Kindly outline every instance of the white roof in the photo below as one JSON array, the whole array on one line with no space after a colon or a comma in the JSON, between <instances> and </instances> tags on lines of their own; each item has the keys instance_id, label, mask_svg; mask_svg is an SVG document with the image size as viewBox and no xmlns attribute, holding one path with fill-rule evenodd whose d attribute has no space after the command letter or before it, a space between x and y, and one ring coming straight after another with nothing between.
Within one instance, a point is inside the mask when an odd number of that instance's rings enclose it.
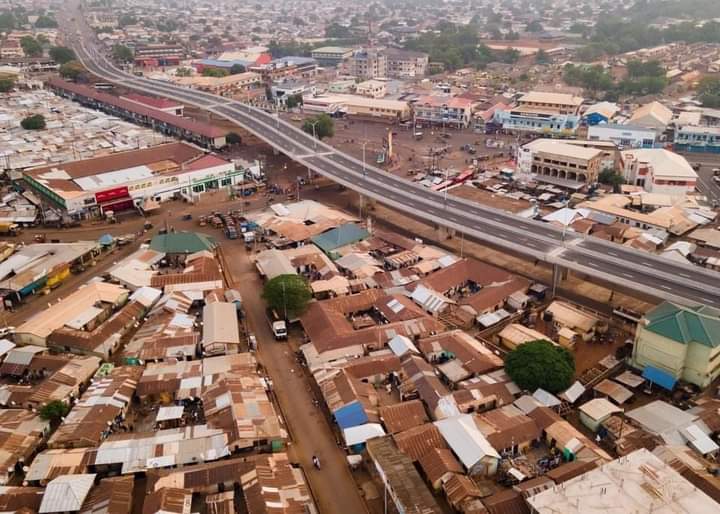
<instances>
[{"instance_id":1,"label":"white roof","mask_svg":"<svg viewBox=\"0 0 720 514\"><path fill-rule=\"evenodd\" d=\"M538 139L523 146L523 148L528 149L534 152L544 152L582 160L588 160L602 154L602 150L595 148L590 148L572 144L565 143L561 141L552 139Z\"/></svg>"},{"instance_id":2,"label":"white roof","mask_svg":"<svg viewBox=\"0 0 720 514\"><path fill-rule=\"evenodd\" d=\"M144 286L137 289L130 297L130 301L136 301L142 305L146 308L148 308L155 304L162 294L162 290L148 286Z\"/></svg>"},{"instance_id":3,"label":"white roof","mask_svg":"<svg viewBox=\"0 0 720 514\"><path fill-rule=\"evenodd\" d=\"M693 424L681 431L682 435L687 439L690 445L703 455L717 451L720 447L706 434L697 425Z\"/></svg>"},{"instance_id":4,"label":"white roof","mask_svg":"<svg viewBox=\"0 0 720 514\"><path fill-rule=\"evenodd\" d=\"M546 407L551 407L556 406L561 404L561 401L557 397L541 388L538 388L533 394L532 396Z\"/></svg>"},{"instance_id":5,"label":"white roof","mask_svg":"<svg viewBox=\"0 0 720 514\"><path fill-rule=\"evenodd\" d=\"M392 352L399 357L409 352L418 353L419 352L414 344L410 339L403 335L397 335L388 342L388 345Z\"/></svg>"},{"instance_id":6,"label":"white roof","mask_svg":"<svg viewBox=\"0 0 720 514\"><path fill-rule=\"evenodd\" d=\"M578 106L582 104L584 98L564 93L558 93L535 91L526 93L518 100L522 102L545 103L559 105L574 105Z\"/></svg>"},{"instance_id":7,"label":"white roof","mask_svg":"<svg viewBox=\"0 0 720 514\"><path fill-rule=\"evenodd\" d=\"M181 418L184 411L184 406L168 406L166 407L160 407L157 414L156 419L157 422L161 421L172 420Z\"/></svg>"},{"instance_id":8,"label":"white roof","mask_svg":"<svg viewBox=\"0 0 720 514\"><path fill-rule=\"evenodd\" d=\"M214 302L204 306L203 311L203 345L215 343L220 343L239 344L239 332L237 318L237 310L234 304L226 302Z\"/></svg>"},{"instance_id":9,"label":"white roof","mask_svg":"<svg viewBox=\"0 0 720 514\"><path fill-rule=\"evenodd\" d=\"M380 437L385 435L385 432L380 424L376 423L366 423L366 424L350 427L343 430L343 434L346 446L353 446L357 444L365 443L369 439L376 437Z\"/></svg>"},{"instance_id":10,"label":"white roof","mask_svg":"<svg viewBox=\"0 0 720 514\"><path fill-rule=\"evenodd\" d=\"M79 330L85 325L91 321L104 312L103 309L94 306L90 306L76 315L74 318L65 323L66 326L72 329Z\"/></svg>"},{"instance_id":11,"label":"white roof","mask_svg":"<svg viewBox=\"0 0 720 514\"><path fill-rule=\"evenodd\" d=\"M7 339L0 339L0 357L4 355L14 348L15 348L16 345L12 342Z\"/></svg>"},{"instance_id":12,"label":"white roof","mask_svg":"<svg viewBox=\"0 0 720 514\"><path fill-rule=\"evenodd\" d=\"M594 420L599 421L603 420L616 412L621 412L623 410L604 398L595 398L583 404L579 408L579 410L586 415Z\"/></svg>"},{"instance_id":13,"label":"white roof","mask_svg":"<svg viewBox=\"0 0 720 514\"><path fill-rule=\"evenodd\" d=\"M629 454L567 481L560 487L553 487L532 496L527 499L532 511L541 514L613 514L636 513L671 514L682 513L710 514L718 512L718 504L712 499L649 451L643 448Z\"/></svg>"},{"instance_id":14,"label":"white roof","mask_svg":"<svg viewBox=\"0 0 720 514\"><path fill-rule=\"evenodd\" d=\"M153 171L148 167L143 165L136 167L89 176L78 178L73 181L85 191L91 191L116 186L121 186L138 180L149 179L153 178Z\"/></svg>"},{"instance_id":15,"label":"white roof","mask_svg":"<svg viewBox=\"0 0 720 514\"><path fill-rule=\"evenodd\" d=\"M575 381L569 388L559 395L559 397L573 404L586 390L584 386L578 381Z\"/></svg>"},{"instance_id":16,"label":"white roof","mask_svg":"<svg viewBox=\"0 0 720 514\"><path fill-rule=\"evenodd\" d=\"M697 174L692 167L684 157L673 152L663 149L637 149L635 150L628 150L622 153L632 155L641 162L648 163L652 168L652 173L655 178L670 178L679 177L693 179L697 179Z\"/></svg>"},{"instance_id":17,"label":"white roof","mask_svg":"<svg viewBox=\"0 0 720 514\"><path fill-rule=\"evenodd\" d=\"M420 284L419 284L413 292L411 298L414 302L429 312L435 313L443 310L447 304L451 302L451 300L436 292Z\"/></svg>"},{"instance_id":18,"label":"white roof","mask_svg":"<svg viewBox=\"0 0 720 514\"><path fill-rule=\"evenodd\" d=\"M464 414L459 416L448 418L434 422L434 423L449 446L465 467L468 470L485 457L500 458L500 456L478 428L474 421L474 417L469 414Z\"/></svg>"},{"instance_id":19,"label":"white roof","mask_svg":"<svg viewBox=\"0 0 720 514\"><path fill-rule=\"evenodd\" d=\"M80 510L95 481L95 474L78 474L74 475L61 475L51 481L46 487L39 510L40 513L71 512Z\"/></svg>"}]
</instances>

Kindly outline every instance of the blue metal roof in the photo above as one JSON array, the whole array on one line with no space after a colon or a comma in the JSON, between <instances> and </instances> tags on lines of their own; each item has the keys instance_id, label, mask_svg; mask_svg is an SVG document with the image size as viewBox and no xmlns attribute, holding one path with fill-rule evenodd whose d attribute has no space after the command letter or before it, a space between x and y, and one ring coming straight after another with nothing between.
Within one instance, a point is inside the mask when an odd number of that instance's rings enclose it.
<instances>
[{"instance_id":1,"label":"blue metal roof","mask_svg":"<svg viewBox=\"0 0 720 514\"><path fill-rule=\"evenodd\" d=\"M677 381L677 379L668 372L652 366L646 366L643 372L643 378L654 384L656 384L667 390L672 391Z\"/></svg>"},{"instance_id":2,"label":"blue metal roof","mask_svg":"<svg viewBox=\"0 0 720 514\"><path fill-rule=\"evenodd\" d=\"M205 66L209 66L221 68L231 68L233 65L238 64L243 66L247 68L254 65L255 63L251 61L245 60L224 60L208 59L204 59L197 62Z\"/></svg>"}]
</instances>

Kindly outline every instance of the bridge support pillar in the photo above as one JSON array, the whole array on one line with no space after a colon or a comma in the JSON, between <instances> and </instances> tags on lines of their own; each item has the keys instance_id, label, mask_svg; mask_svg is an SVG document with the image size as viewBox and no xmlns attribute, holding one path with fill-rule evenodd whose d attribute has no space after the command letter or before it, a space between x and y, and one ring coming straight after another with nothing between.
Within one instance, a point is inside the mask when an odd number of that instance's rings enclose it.
<instances>
[{"instance_id":1,"label":"bridge support pillar","mask_svg":"<svg viewBox=\"0 0 720 514\"><path fill-rule=\"evenodd\" d=\"M552 290L552 296L555 297L556 295L557 289L562 282L562 281L567 279L569 274L569 270L558 265L554 263L553 267Z\"/></svg>"},{"instance_id":2,"label":"bridge support pillar","mask_svg":"<svg viewBox=\"0 0 720 514\"><path fill-rule=\"evenodd\" d=\"M455 229L446 227L441 225L437 225L436 230L437 236L439 240L444 240L453 238L455 235Z\"/></svg>"}]
</instances>

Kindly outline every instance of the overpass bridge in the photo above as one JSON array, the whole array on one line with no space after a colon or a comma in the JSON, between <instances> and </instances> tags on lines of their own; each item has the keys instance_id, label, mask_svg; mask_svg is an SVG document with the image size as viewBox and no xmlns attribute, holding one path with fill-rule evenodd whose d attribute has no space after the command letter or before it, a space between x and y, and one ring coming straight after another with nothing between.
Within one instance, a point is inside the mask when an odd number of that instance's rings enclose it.
<instances>
[{"instance_id":1,"label":"overpass bridge","mask_svg":"<svg viewBox=\"0 0 720 514\"><path fill-rule=\"evenodd\" d=\"M597 281L610 284L621 289L689 305L704 304L720 308L720 273L688 264L681 263L595 238L565 233L553 226L539 221L525 219L498 209L435 192L369 165L326 144L270 113L230 99L147 78L134 76L115 67L94 45L94 35L81 21L78 12L66 25L76 32L68 34L68 42L88 70L107 81L148 94L170 98L204 110L234 123L300 164L366 197L427 222L462 233L467 237L553 266L555 282L567 270L584 274Z\"/></svg>"}]
</instances>

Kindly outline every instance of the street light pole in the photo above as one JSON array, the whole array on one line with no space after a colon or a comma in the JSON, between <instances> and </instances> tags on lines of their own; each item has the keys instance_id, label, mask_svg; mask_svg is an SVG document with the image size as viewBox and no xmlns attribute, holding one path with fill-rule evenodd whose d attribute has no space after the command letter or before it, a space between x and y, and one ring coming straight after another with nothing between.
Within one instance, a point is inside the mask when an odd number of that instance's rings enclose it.
<instances>
[{"instance_id":1,"label":"street light pole","mask_svg":"<svg viewBox=\"0 0 720 514\"><path fill-rule=\"evenodd\" d=\"M367 176L366 163L366 146L368 142L369 141L366 141L362 143L362 147L363 167L363 176L365 177Z\"/></svg>"},{"instance_id":2,"label":"street light pole","mask_svg":"<svg viewBox=\"0 0 720 514\"><path fill-rule=\"evenodd\" d=\"M312 122L313 121L308 121L310 124L312 128L313 133L314 145L314 149L317 150L317 141L316 128L315 130L316 124L320 121L319 119Z\"/></svg>"}]
</instances>

